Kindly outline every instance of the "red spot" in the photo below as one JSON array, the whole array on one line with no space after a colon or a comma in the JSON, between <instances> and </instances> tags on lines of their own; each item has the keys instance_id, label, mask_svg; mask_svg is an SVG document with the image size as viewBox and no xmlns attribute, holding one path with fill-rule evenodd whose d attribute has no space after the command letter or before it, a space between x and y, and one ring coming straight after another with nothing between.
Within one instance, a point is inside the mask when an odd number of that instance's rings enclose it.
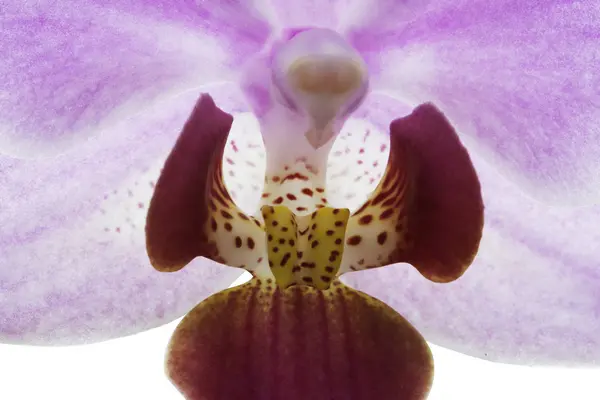
<instances>
[{"instance_id":1,"label":"red spot","mask_svg":"<svg viewBox=\"0 0 600 400\"><path fill-rule=\"evenodd\" d=\"M380 233L377 237L377 242L381 245L382 245L386 242L387 238L387 232L383 231L385 232Z\"/></svg>"},{"instance_id":2,"label":"red spot","mask_svg":"<svg viewBox=\"0 0 600 400\"><path fill-rule=\"evenodd\" d=\"M362 240L362 237L358 235L354 235L347 239L347 244L353 246L360 244Z\"/></svg>"},{"instance_id":3,"label":"red spot","mask_svg":"<svg viewBox=\"0 0 600 400\"><path fill-rule=\"evenodd\" d=\"M359 153L360 154L364 154L365 150L364 148L360 148Z\"/></svg>"},{"instance_id":4,"label":"red spot","mask_svg":"<svg viewBox=\"0 0 600 400\"><path fill-rule=\"evenodd\" d=\"M309 179L308 177L302 174L298 173L293 173L295 174L290 174L284 177L284 178L282 181L282 183L286 181L287 180L291 180L298 179L304 181L308 181ZM273 180L275 181L274 178Z\"/></svg>"},{"instance_id":5,"label":"red spot","mask_svg":"<svg viewBox=\"0 0 600 400\"><path fill-rule=\"evenodd\" d=\"M373 219L372 215L368 214L363 216L359 219L359 225L365 225L369 224L372 220Z\"/></svg>"},{"instance_id":6,"label":"red spot","mask_svg":"<svg viewBox=\"0 0 600 400\"><path fill-rule=\"evenodd\" d=\"M118 227L114 230L118 233L122 232L121 231L121 228L119 227Z\"/></svg>"},{"instance_id":7,"label":"red spot","mask_svg":"<svg viewBox=\"0 0 600 400\"><path fill-rule=\"evenodd\" d=\"M141 202L138 203L138 208L140 208L140 209L144 208L144 204Z\"/></svg>"},{"instance_id":8,"label":"red spot","mask_svg":"<svg viewBox=\"0 0 600 400\"><path fill-rule=\"evenodd\" d=\"M231 144L232 148L235 151L233 152L238 152L239 149L238 148L235 142L235 141L232 140Z\"/></svg>"},{"instance_id":9,"label":"red spot","mask_svg":"<svg viewBox=\"0 0 600 400\"><path fill-rule=\"evenodd\" d=\"M234 165L235 164L233 160L230 158L226 158L226 162L231 165Z\"/></svg>"}]
</instances>

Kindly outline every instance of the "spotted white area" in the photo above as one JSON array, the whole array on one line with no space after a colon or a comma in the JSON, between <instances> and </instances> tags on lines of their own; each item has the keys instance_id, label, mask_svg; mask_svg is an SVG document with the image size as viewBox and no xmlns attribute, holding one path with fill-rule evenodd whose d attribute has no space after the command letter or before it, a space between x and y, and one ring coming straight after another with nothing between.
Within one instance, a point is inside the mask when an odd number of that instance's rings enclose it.
<instances>
[{"instance_id":1,"label":"spotted white area","mask_svg":"<svg viewBox=\"0 0 600 400\"><path fill-rule=\"evenodd\" d=\"M373 124L363 119L351 118L344 124L329 153L324 182L322 176L307 159L297 155L297 149L281 144L277 149L279 159L285 158L285 152L290 151L289 163L282 163L280 170L271 176L265 177L267 157L259 123L255 116L250 113L236 114L223 157L223 172L225 184L232 198L240 209L248 215L260 217L259 209L260 205L286 205L300 214L313 212L317 205L327 205L340 208L348 208L352 211L358 209L375 189L383 176L389 155L389 135ZM314 194L313 198L302 194L302 191L308 189ZM299 175L310 179L297 179ZM294 175L296 179L284 179Z\"/></svg>"},{"instance_id":2,"label":"spotted white area","mask_svg":"<svg viewBox=\"0 0 600 400\"><path fill-rule=\"evenodd\" d=\"M244 213L233 201L228 193L222 178L222 168L218 168L212 172L207 190L207 198L208 216L204 227L208 246L212 249L202 255L213 260L230 266L242 268L253 271L257 265L264 261L265 253L265 235L263 227L260 221Z\"/></svg>"},{"instance_id":3,"label":"spotted white area","mask_svg":"<svg viewBox=\"0 0 600 400\"><path fill-rule=\"evenodd\" d=\"M293 211L296 215L307 215L320 208L327 206L327 199L325 193L325 188L324 174L317 169L303 158L292 160L291 164L285 164L280 174L267 176L265 182L265 190L262 196L261 205L281 205L286 207Z\"/></svg>"},{"instance_id":4,"label":"spotted white area","mask_svg":"<svg viewBox=\"0 0 600 400\"><path fill-rule=\"evenodd\" d=\"M326 188L328 201L331 206L339 208L345 207L353 211L359 208L376 188L384 174L389 156L389 135L366 120L351 118L344 125L331 150L328 161Z\"/></svg>"},{"instance_id":5,"label":"spotted white area","mask_svg":"<svg viewBox=\"0 0 600 400\"><path fill-rule=\"evenodd\" d=\"M89 227L101 233L97 237L100 244L110 242L127 246L135 242L143 241L145 233L145 222L150 201L164 162L161 161L148 168L128 174L128 179L124 181L122 185L107 192L103 196L103 201L100 202L97 210L89 220Z\"/></svg>"},{"instance_id":6,"label":"spotted white area","mask_svg":"<svg viewBox=\"0 0 600 400\"><path fill-rule=\"evenodd\" d=\"M223 177L227 190L238 207L245 213L252 216L261 216L258 211L264 184L266 161L266 155L258 121L252 113L241 113L234 115L234 120L224 152L223 161Z\"/></svg>"}]
</instances>

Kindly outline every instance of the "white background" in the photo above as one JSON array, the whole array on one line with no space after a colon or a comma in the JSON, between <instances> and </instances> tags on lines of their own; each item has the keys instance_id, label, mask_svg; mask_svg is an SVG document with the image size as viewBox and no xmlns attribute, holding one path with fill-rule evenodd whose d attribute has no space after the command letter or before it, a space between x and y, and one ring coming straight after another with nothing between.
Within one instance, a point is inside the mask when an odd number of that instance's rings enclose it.
<instances>
[{"instance_id":1,"label":"white background","mask_svg":"<svg viewBox=\"0 0 600 400\"><path fill-rule=\"evenodd\" d=\"M182 400L183 398L164 376L163 361L166 345L178 321L165 326L133 336L92 345L60 348L45 348L9 345L0 345L0 400L10 400L58 399L63 400ZM524 399L543 400L600 400L600 369L535 368L496 364L469 357L431 345L435 360L436 373L433 388L428 400L497 400L501 399L520 400Z\"/></svg>"}]
</instances>

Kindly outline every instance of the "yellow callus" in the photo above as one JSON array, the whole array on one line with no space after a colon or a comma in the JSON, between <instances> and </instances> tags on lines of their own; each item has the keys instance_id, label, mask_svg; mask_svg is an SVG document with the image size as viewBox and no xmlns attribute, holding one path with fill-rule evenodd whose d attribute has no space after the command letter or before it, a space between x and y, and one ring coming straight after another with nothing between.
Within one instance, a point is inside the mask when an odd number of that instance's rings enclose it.
<instances>
[{"instance_id":1,"label":"yellow callus","mask_svg":"<svg viewBox=\"0 0 600 400\"><path fill-rule=\"evenodd\" d=\"M328 289L339 269L343 254L346 229L350 213L348 209L341 209L326 207L318 209L311 214L303 216L297 216L285 206L264 206L261 210L264 219L267 238L267 246L270 268L279 287L284 288L298 284L308 285L320 289Z\"/></svg>"}]
</instances>

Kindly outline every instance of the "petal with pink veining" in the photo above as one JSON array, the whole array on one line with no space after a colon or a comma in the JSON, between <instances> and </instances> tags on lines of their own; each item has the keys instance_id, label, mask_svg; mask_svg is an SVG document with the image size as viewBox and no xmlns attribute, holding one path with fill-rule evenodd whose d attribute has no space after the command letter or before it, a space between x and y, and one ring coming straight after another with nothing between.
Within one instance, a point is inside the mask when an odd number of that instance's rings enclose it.
<instances>
[{"instance_id":1,"label":"petal with pink veining","mask_svg":"<svg viewBox=\"0 0 600 400\"><path fill-rule=\"evenodd\" d=\"M56 344L86 343L130 334L151 328L179 317L209 294L227 287L240 273L203 259L192 264L190 268L175 274L162 274L152 269L145 251L144 222L153 189L164 161L191 109L197 95L192 93L150 108L149 112L124 121L76 150L54 159L19 160L2 157L0 161L0 227L0 341L16 343ZM209 89L219 94L217 101L231 113L244 111L244 106L228 86L220 85Z\"/></svg>"},{"instance_id":2,"label":"petal with pink veining","mask_svg":"<svg viewBox=\"0 0 600 400\"><path fill-rule=\"evenodd\" d=\"M599 56L600 9L595 1L535 0L467 1L433 1L424 13L415 12L408 18L402 17L408 9L402 2L387 11L391 15L398 14L401 23L389 24L391 17L359 21L350 32L351 41L362 53L371 69L374 89L388 91L414 105L431 101L446 114L455 127L473 143L473 148L494 162L502 172L532 196L548 203L592 204L600 198L600 186L596 183L600 170L600 133L598 129L600 72L597 67Z\"/></svg>"},{"instance_id":3,"label":"petal with pink veining","mask_svg":"<svg viewBox=\"0 0 600 400\"><path fill-rule=\"evenodd\" d=\"M46 0L32 4L20 1L3 2L0 23L2 27L0 74L0 153L26 158L57 154L96 135L120 120L144 110L153 104L177 95L183 91L203 84L234 78L234 68L249 55L259 50L269 33L269 27L250 2L230 2L226 5L181 1L117 0L98 2L92 1Z\"/></svg>"}]
</instances>

